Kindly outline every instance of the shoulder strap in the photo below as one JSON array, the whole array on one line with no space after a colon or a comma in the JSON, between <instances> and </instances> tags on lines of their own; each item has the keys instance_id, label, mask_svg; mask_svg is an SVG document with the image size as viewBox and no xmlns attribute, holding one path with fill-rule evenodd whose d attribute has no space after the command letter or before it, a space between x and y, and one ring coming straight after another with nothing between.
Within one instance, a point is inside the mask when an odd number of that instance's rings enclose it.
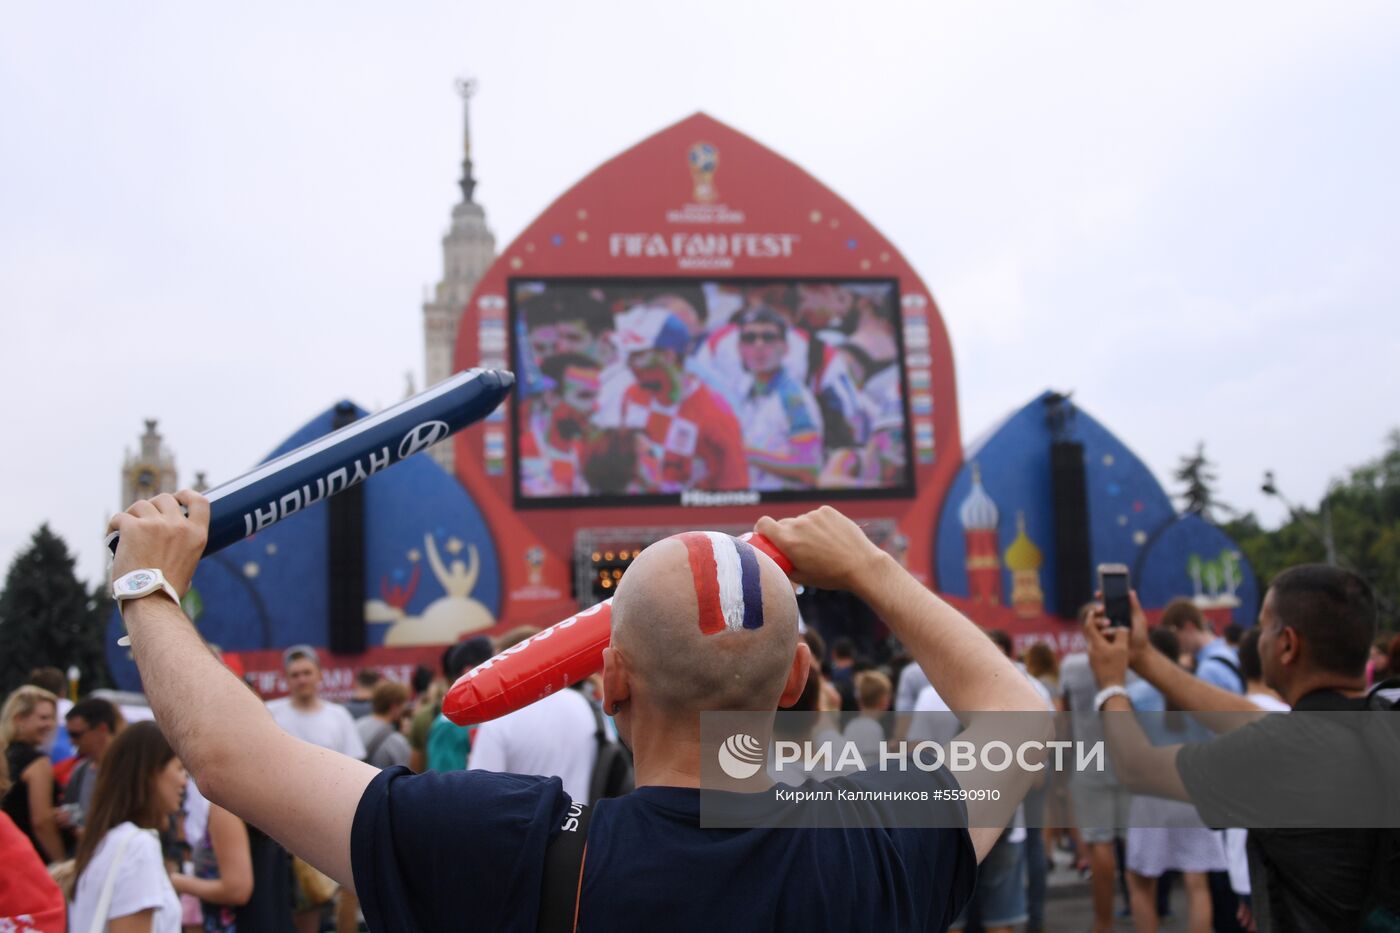
<instances>
[{"instance_id":1,"label":"shoulder strap","mask_svg":"<svg viewBox=\"0 0 1400 933\"><path fill-rule=\"evenodd\" d=\"M375 736L367 748L364 760L368 763L371 762L375 754L387 739L394 732L392 723L380 723L381 729Z\"/></svg>"},{"instance_id":2,"label":"shoulder strap","mask_svg":"<svg viewBox=\"0 0 1400 933\"><path fill-rule=\"evenodd\" d=\"M108 919L107 915L114 893L117 875L127 849L132 840L143 830L134 827L119 843L108 871L94 913L90 933L101 933L106 929Z\"/></svg>"},{"instance_id":3,"label":"shoulder strap","mask_svg":"<svg viewBox=\"0 0 1400 933\"><path fill-rule=\"evenodd\" d=\"M1242 694L1247 688L1247 684L1240 667L1233 661L1224 655L1216 654L1207 658L1207 662L1214 661L1226 666L1240 682Z\"/></svg>"},{"instance_id":4,"label":"shoulder strap","mask_svg":"<svg viewBox=\"0 0 1400 933\"><path fill-rule=\"evenodd\" d=\"M1389 710L1400 711L1400 677L1392 677L1373 686L1367 694L1368 708L1375 710Z\"/></svg>"},{"instance_id":5,"label":"shoulder strap","mask_svg":"<svg viewBox=\"0 0 1400 933\"><path fill-rule=\"evenodd\" d=\"M559 830L549 842L544 855L543 876L537 926L538 933L571 933L576 930L587 844L587 835L592 813L591 808L577 801L571 801Z\"/></svg>"}]
</instances>

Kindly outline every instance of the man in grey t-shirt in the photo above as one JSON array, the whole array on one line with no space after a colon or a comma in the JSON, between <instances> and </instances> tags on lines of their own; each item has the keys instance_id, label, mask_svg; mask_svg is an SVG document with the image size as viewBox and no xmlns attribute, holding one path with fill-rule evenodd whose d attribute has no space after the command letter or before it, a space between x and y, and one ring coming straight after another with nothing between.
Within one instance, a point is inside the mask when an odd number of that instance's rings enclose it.
<instances>
[{"instance_id":1,"label":"man in grey t-shirt","mask_svg":"<svg viewBox=\"0 0 1400 933\"><path fill-rule=\"evenodd\" d=\"M370 698L371 713L356 720L356 728L365 747L365 761L381 770L395 765L407 765L412 751L410 744L400 728L409 700L409 691L405 684L385 679L375 685Z\"/></svg>"},{"instance_id":2,"label":"man in grey t-shirt","mask_svg":"<svg viewBox=\"0 0 1400 933\"><path fill-rule=\"evenodd\" d=\"M1071 774L1069 786L1075 819L1089 862L1094 913L1094 932L1099 933L1114 929L1114 896L1117 868L1114 839L1124 835L1131 795L1117 780L1109 762L1103 771L1076 771ZM1074 740L1088 745L1106 741L1102 725L1092 705L1099 688L1084 651L1065 656L1061 662L1059 705L1069 713Z\"/></svg>"},{"instance_id":3,"label":"man in grey t-shirt","mask_svg":"<svg viewBox=\"0 0 1400 933\"><path fill-rule=\"evenodd\" d=\"M66 804L79 804L77 818L68 817L70 825L83 825L88 814L100 764L113 738L123 723L120 713L115 705L105 699L89 696L74 705L66 714L65 721L73 746L82 759L73 771L64 795Z\"/></svg>"},{"instance_id":4,"label":"man in grey t-shirt","mask_svg":"<svg viewBox=\"0 0 1400 933\"><path fill-rule=\"evenodd\" d=\"M896 712L914 712L920 694L923 689L930 686L930 681L927 675L919 665L912 660L900 671L895 697L894 708Z\"/></svg>"}]
</instances>

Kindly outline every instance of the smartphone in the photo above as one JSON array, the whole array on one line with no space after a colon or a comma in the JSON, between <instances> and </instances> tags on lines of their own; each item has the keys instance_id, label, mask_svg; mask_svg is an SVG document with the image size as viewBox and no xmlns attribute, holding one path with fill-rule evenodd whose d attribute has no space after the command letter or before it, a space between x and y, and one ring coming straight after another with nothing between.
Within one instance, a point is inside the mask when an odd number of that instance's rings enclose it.
<instances>
[{"instance_id":1,"label":"smartphone","mask_svg":"<svg viewBox=\"0 0 1400 933\"><path fill-rule=\"evenodd\" d=\"M1104 606L1105 614L1111 626L1126 628L1131 627L1131 605L1129 591L1128 567L1120 563L1098 565L1099 587Z\"/></svg>"}]
</instances>

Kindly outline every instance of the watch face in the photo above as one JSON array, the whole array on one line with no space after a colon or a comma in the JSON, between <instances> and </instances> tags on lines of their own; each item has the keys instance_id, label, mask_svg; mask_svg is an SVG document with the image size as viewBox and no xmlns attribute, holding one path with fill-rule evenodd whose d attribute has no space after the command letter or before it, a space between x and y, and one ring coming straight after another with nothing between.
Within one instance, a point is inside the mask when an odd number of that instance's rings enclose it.
<instances>
[{"instance_id":1,"label":"watch face","mask_svg":"<svg viewBox=\"0 0 1400 933\"><path fill-rule=\"evenodd\" d=\"M124 591L133 592L139 590L148 586L155 582L155 578L153 574L145 571L137 571L127 576L123 584Z\"/></svg>"}]
</instances>

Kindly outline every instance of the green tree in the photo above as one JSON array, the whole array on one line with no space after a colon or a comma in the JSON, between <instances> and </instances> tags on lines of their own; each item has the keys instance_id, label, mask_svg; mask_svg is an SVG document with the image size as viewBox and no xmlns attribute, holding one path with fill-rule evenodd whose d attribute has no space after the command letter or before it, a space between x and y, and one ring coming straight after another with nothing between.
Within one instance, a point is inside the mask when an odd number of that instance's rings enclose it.
<instances>
[{"instance_id":1,"label":"green tree","mask_svg":"<svg viewBox=\"0 0 1400 933\"><path fill-rule=\"evenodd\" d=\"M1400 429L1389 433L1382 456L1350 469L1344 478L1335 481L1316 508L1301 507L1275 531L1262 528L1252 512L1222 526L1248 557L1261 582L1265 584L1279 572L1293 564L1327 561L1326 547L1320 537L1330 523L1338 563L1363 575L1375 589L1380 603L1382 628L1393 630L1400 626Z\"/></svg>"},{"instance_id":2,"label":"green tree","mask_svg":"<svg viewBox=\"0 0 1400 933\"><path fill-rule=\"evenodd\" d=\"M1325 499L1340 563L1357 571L1375 587L1382 606L1383 623L1393 630L1400 622L1396 615L1400 610L1400 430L1393 430L1387 437L1387 446L1381 456L1350 470L1348 476L1331 487Z\"/></svg>"},{"instance_id":3,"label":"green tree","mask_svg":"<svg viewBox=\"0 0 1400 933\"><path fill-rule=\"evenodd\" d=\"M1264 529L1253 512L1248 512L1221 526L1223 530L1234 540L1248 559L1261 584L1265 586L1281 571L1296 564L1326 562L1325 546L1296 519L1290 519L1276 530Z\"/></svg>"},{"instance_id":4,"label":"green tree","mask_svg":"<svg viewBox=\"0 0 1400 933\"><path fill-rule=\"evenodd\" d=\"M1199 442L1194 454L1183 456L1173 474L1173 478L1184 487L1178 495L1185 512L1198 514L1209 521L1215 521L1216 510L1232 515L1235 511L1217 500L1215 490L1215 484L1218 477L1214 470L1214 465L1206 456L1203 442Z\"/></svg>"},{"instance_id":5,"label":"green tree","mask_svg":"<svg viewBox=\"0 0 1400 933\"><path fill-rule=\"evenodd\" d=\"M104 656L104 624L108 605L99 585L92 593L75 575L75 562L64 541L44 524L34 534L28 548L16 556L9 567L0 597L0 688L6 693L24 682L31 668L50 665L66 670L71 665L78 666L84 691L111 683Z\"/></svg>"}]
</instances>

